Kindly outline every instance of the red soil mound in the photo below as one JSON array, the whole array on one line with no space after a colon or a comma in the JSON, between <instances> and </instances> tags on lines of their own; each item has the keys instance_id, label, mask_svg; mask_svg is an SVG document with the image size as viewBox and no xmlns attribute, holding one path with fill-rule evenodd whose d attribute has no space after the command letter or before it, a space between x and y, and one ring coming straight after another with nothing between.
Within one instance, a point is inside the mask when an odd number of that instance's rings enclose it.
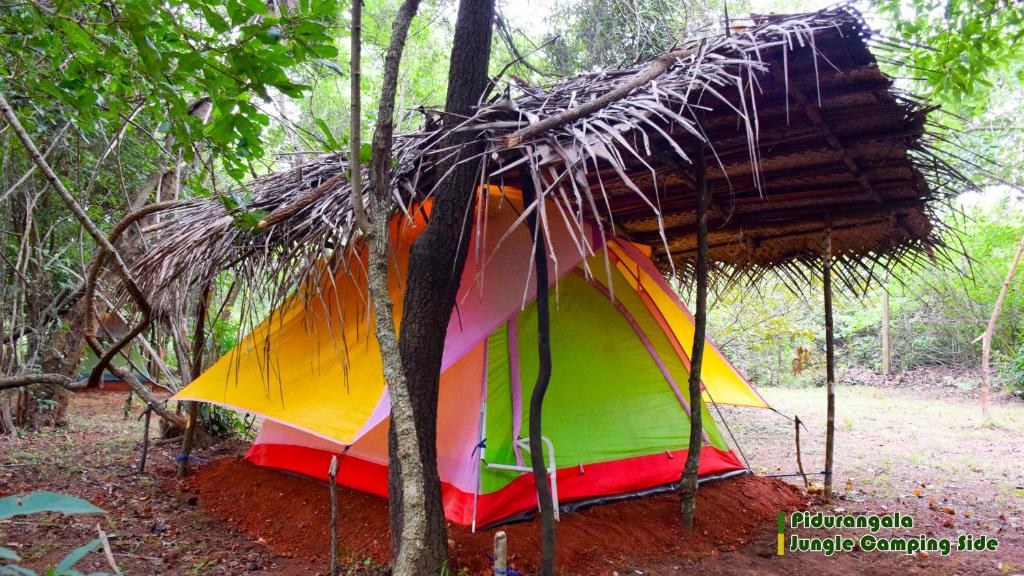
<instances>
[{"instance_id":1,"label":"red soil mound","mask_svg":"<svg viewBox=\"0 0 1024 576\"><path fill-rule=\"evenodd\" d=\"M746 543L754 533L773 525L778 512L804 508L808 501L797 489L776 479L746 476L705 484L699 491L695 529L690 533L678 527L678 497L669 494L602 505L563 515L558 524L556 570L565 573L603 573L628 564L711 556ZM241 459L225 458L205 466L194 475L187 489L198 495L198 504L217 517L223 518L285 556L295 556L322 562L328 556L330 505L327 487L321 482L255 466ZM386 499L339 487L339 548L350 562L388 562L390 542ZM487 570L494 531L471 533L468 528L448 524L451 567L481 574ZM539 522L535 520L501 527L507 534L514 567L529 572L537 566L539 552Z\"/></svg>"}]
</instances>

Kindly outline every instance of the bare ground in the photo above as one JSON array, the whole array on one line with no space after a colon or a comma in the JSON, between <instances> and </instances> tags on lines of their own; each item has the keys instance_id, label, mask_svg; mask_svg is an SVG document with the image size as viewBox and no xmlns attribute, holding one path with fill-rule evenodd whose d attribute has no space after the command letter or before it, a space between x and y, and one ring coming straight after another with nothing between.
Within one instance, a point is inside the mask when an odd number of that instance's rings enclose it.
<instances>
[{"instance_id":1,"label":"bare ground","mask_svg":"<svg viewBox=\"0 0 1024 576\"><path fill-rule=\"evenodd\" d=\"M958 393L942 394L942 387L919 390L846 385L838 390L836 485L839 495L834 506L847 511L912 513L916 522L912 537L919 533L955 537L958 533L989 534L1000 539L998 552L982 554L954 553L946 558L858 552L828 558L814 553L775 555L775 527L769 523L748 545L701 559L665 558L663 562L636 565L624 559L607 573L680 574L698 571L703 574L885 574L897 572L924 574L1019 574L1024 572L1024 482L1020 469L1024 459L1024 405L1005 402L994 407L994 424L983 424L977 404ZM47 515L0 521L0 545L16 549L28 566L40 570L53 565L71 549L95 537L98 522L109 535L117 563L127 574L323 574L325 564L285 557L260 540L258 535L240 533L228 522L206 513L199 502L193 502L173 474L177 445L159 445L151 448L146 474L137 473L141 423L122 416L123 393L88 393L75 395L70 427L15 439L0 439L0 494L45 489L83 496L111 513L104 517ZM722 409L756 473L785 475L796 471L792 424L777 413L742 409ZM803 436L804 467L809 473L822 471L825 400L823 389L767 389L764 395L784 415L798 414L808 424ZM236 442L201 450L198 455L207 460L240 453L245 447ZM110 570L97 553L80 566L89 570ZM802 485L800 478L785 478Z\"/></svg>"}]
</instances>

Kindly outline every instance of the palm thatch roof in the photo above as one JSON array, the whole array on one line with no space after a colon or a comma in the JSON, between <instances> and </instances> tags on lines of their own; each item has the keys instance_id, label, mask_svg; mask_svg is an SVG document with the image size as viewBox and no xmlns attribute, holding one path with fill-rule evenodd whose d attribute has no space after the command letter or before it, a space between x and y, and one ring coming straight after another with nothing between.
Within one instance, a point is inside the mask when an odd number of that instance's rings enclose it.
<instances>
[{"instance_id":1,"label":"palm thatch roof","mask_svg":"<svg viewBox=\"0 0 1024 576\"><path fill-rule=\"evenodd\" d=\"M396 136L392 189L397 212L430 195L443 176L434 170L441 159L460 154L461 161L480 161L480 184L518 186L523 169L533 174L542 202L556 201L565 223L597 222L602 231L650 246L663 269L685 276L696 250L694 160L696 148L706 145L707 171L713 193L710 221L710 256L718 274L724 278L778 271L797 283L819 265L824 229L831 227L837 278L852 289L880 269L928 253L941 243L937 210L966 183L931 147L927 104L899 91L880 69L873 51L893 52L869 31L860 13L846 6L808 14L755 17L720 36L700 39L649 62L582 75L542 87L510 86L489 96L472 116L442 129L438 112L428 112L424 130ZM228 268L250 283L273 276L272 298L280 298L316 268L316 263L353 239L352 208L344 154L327 154L297 168L255 180L246 186L252 201L237 208L216 198L194 200L172 211L145 256L134 265L140 283L160 308L164 292L201 284ZM471 130L487 143L482 156L469 157L466 147L447 147L444 136L452 130ZM266 228L240 226L247 214L269 219Z\"/></svg>"}]
</instances>

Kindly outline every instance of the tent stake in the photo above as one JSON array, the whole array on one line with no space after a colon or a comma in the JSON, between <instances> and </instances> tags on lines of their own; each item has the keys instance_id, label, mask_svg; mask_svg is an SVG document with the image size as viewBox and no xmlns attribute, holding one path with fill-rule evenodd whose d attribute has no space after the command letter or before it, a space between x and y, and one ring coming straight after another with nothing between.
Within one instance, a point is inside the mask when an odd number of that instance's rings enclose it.
<instances>
[{"instance_id":1,"label":"tent stake","mask_svg":"<svg viewBox=\"0 0 1024 576\"><path fill-rule=\"evenodd\" d=\"M336 487L336 478L338 466L338 459L336 455L332 455L332 457L328 472L330 487L331 513L331 530L330 559L330 576L335 576L338 574L337 557L337 521L338 517Z\"/></svg>"},{"instance_id":2,"label":"tent stake","mask_svg":"<svg viewBox=\"0 0 1024 576\"><path fill-rule=\"evenodd\" d=\"M827 419L826 424L826 432L824 494L826 503L831 502L832 494L833 453L834 449L835 387L834 342L831 269L832 251L831 225L825 230L823 254L823 274L826 356Z\"/></svg>"},{"instance_id":3,"label":"tent stake","mask_svg":"<svg viewBox=\"0 0 1024 576\"><path fill-rule=\"evenodd\" d=\"M494 538L494 555L493 574L498 575L504 575L508 573L507 556L507 537L505 531L496 531Z\"/></svg>"},{"instance_id":4,"label":"tent stake","mask_svg":"<svg viewBox=\"0 0 1024 576\"><path fill-rule=\"evenodd\" d=\"M152 409L151 405L147 404L143 412L144 420L142 447L141 456L139 466L139 473L142 474L145 472L145 468L149 444L149 435Z\"/></svg>"},{"instance_id":5,"label":"tent stake","mask_svg":"<svg viewBox=\"0 0 1024 576\"><path fill-rule=\"evenodd\" d=\"M806 489L810 486L802 464L800 436L800 430L801 422L798 415L794 416L795 430L796 458L799 472L803 480Z\"/></svg>"}]
</instances>

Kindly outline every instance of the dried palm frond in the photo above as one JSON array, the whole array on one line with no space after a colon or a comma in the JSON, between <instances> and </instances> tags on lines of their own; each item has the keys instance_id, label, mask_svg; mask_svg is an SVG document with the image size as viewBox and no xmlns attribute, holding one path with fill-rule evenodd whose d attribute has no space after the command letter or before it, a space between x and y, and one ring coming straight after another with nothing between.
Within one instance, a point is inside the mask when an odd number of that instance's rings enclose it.
<instances>
[{"instance_id":1,"label":"dried palm frond","mask_svg":"<svg viewBox=\"0 0 1024 576\"><path fill-rule=\"evenodd\" d=\"M436 170L449 157L480 164L480 185L517 186L523 169L533 173L538 189L538 203L526 207L521 221L541 203L556 202L559 223L540 218L543 226L563 226L579 235L578 250L589 253L594 243L582 233L592 223L602 235L614 234L650 247L665 272L686 279L691 273L695 240L695 195L691 162L697 147L706 147L713 197L709 216L712 268L719 281L751 281L772 272L797 289L819 270L823 230L832 228L835 276L840 284L857 293L884 269L919 258L942 244L938 210L968 183L934 148L927 136L929 105L894 88L892 79L881 72L869 47L879 48L857 10L843 6L807 14L753 18L733 25L727 36L705 37L645 64L584 74L543 87L510 87L480 105L474 115L442 130L436 120L440 112L428 111L424 130L396 135L391 185L394 212L408 214L447 177ZM140 285L153 297L154 309L176 314L180 294L228 269L271 305L281 302L295 287L318 276L323 261L341 265L340 249L352 245L354 230L345 156L331 153L293 169L248 183L250 201L239 207L221 198L196 199L170 213L156 231L149 251L134 267ZM487 143L483 154L466 157L465 147L446 147L445 130L469 131ZM483 225L477 225L471 242L478 246ZM243 225L262 218L266 227Z\"/></svg>"}]
</instances>

